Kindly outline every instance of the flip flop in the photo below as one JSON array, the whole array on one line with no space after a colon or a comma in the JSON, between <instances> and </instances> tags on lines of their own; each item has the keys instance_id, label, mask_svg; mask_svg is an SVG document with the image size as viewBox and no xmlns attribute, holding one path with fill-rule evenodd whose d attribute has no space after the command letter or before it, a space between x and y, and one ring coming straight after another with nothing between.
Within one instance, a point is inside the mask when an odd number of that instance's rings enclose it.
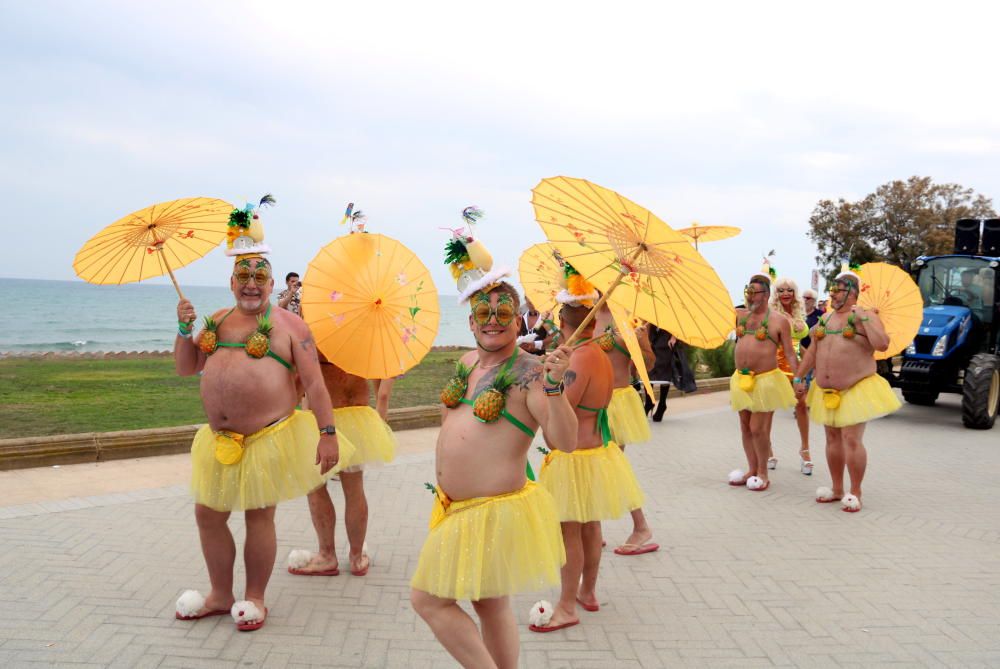
<instances>
[{"instance_id":1,"label":"flip flop","mask_svg":"<svg viewBox=\"0 0 1000 669\"><path fill-rule=\"evenodd\" d=\"M356 570L352 567L350 573L355 576L365 576L368 572L371 565L371 560L367 553L363 553L362 558L366 559L367 563L363 569Z\"/></svg>"},{"instance_id":2,"label":"flip flop","mask_svg":"<svg viewBox=\"0 0 1000 669\"><path fill-rule=\"evenodd\" d=\"M257 630L263 627L266 621L268 615L269 609L265 606L264 618L257 621L246 623L237 623L236 626L237 630L242 632L253 631Z\"/></svg>"},{"instance_id":3,"label":"flip flop","mask_svg":"<svg viewBox=\"0 0 1000 669\"><path fill-rule=\"evenodd\" d=\"M771 483L770 479L763 481L758 477L750 477L747 481L746 486L748 490L756 492L766 491L769 487Z\"/></svg>"},{"instance_id":4,"label":"flip flop","mask_svg":"<svg viewBox=\"0 0 1000 669\"><path fill-rule=\"evenodd\" d=\"M850 513L855 513L861 510L862 507L859 498L852 494L845 495L841 501L843 505L841 509L842 511Z\"/></svg>"},{"instance_id":5,"label":"flip flop","mask_svg":"<svg viewBox=\"0 0 1000 669\"><path fill-rule=\"evenodd\" d=\"M600 604L589 604L585 602L579 598L575 599L579 605L585 610L589 612L597 612L600 608Z\"/></svg>"},{"instance_id":6,"label":"flip flop","mask_svg":"<svg viewBox=\"0 0 1000 669\"><path fill-rule=\"evenodd\" d=\"M529 630L538 633L548 633L571 627L579 624L579 620L574 621L553 626L543 626L529 625Z\"/></svg>"},{"instance_id":7,"label":"flip flop","mask_svg":"<svg viewBox=\"0 0 1000 669\"><path fill-rule=\"evenodd\" d=\"M183 616L178 612L175 611L175 617L177 620L188 621L201 619L214 616L225 615L229 613L229 609L223 609L221 610L212 610L202 614L187 616Z\"/></svg>"},{"instance_id":8,"label":"flip flop","mask_svg":"<svg viewBox=\"0 0 1000 669\"><path fill-rule=\"evenodd\" d=\"M614 549L614 553L618 555L622 555L626 556L631 555L640 555L657 551L660 548L658 544L654 543L649 543L640 545L627 543L625 543Z\"/></svg>"},{"instance_id":9,"label":"flip flop","mask_svg":"<svg viewBox=\"0 0 1000 669\"><path fill-rule=\"evenodd\" d=\"M293 575L304 576L336 576L340 574L339 567L320 571L307 571L303 569L299 569L288 567L288 572Z\"/></svg>"},{"instance_id":10,"label":"flip flop","mask_svg":"<svg viewBox=\"0 0 1000 669\"><path fill-rule=\"evenodd\" d=\"M822 487L816 490L815 501L822 504L831 503L841 501L842 497L836 497L831 488Z\"/></svg>"}]
</instances>

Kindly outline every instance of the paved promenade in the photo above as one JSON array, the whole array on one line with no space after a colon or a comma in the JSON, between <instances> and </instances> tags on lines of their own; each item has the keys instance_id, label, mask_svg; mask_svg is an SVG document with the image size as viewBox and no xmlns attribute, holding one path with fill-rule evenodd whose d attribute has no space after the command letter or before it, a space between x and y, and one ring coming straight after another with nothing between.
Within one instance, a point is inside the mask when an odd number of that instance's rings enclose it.
<instances>
[{"instance_id":1,"label":"paved promenade","mask_svg":"<svg viewBox=\"0 0 1000 669\"><path fill-rule=\"evenodd\" d=\"M599 585L600 613L581 613L581 626L540 637L527 631L527 611L538 595L516 597L515 610L523 625L521 666L533 668L675 667L743 667L1000 666L1000 428L982 433L962 428L956 397L946 397L937 408L910 407L871 425L866 436L870 455L863 512L851 515L812 501L815 487L828 484L820 433L814 430L815 475L798 474L797 433L790 413L775 418L775 450L780 459L770 490L759 494L726 486L726 473L743 463L736 424L724 393L673 400L664 422L653 426L654 442L626 450L647 493L647 512L662 551L639 557L615 557L610 549L629 534L626 520L604 524L607 542ZM174 600L184 588L208 589L186 486L186 455L0 473L0 667L445 667L454 666L410 607L408 582L425 532L431 499L422 482L432 480L434 429L401 433L403 455L393 464L369 473L371 573L366 577L302 578L286 574L283 560L291 548L315 548L305 499L282 505L277 512L279 555L269 590L270 617L262 631L238 634L227 616L186 623L173 620ZM341 560L347 563L343 526L338 526ZM242 542L242 519L234 514L232 526Z\"/></svg>"}]
</instances>

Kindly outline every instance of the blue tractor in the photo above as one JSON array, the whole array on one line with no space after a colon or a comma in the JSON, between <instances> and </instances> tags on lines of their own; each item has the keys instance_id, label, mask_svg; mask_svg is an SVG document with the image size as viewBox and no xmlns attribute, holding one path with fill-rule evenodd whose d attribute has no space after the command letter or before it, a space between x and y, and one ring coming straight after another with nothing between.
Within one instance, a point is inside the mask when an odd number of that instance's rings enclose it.
<instances>
[{"instance_id":1,"label":"blue tractor","mask_svg":"<svg viewBox=\"0 0 1000 669\"><path fill-rule=\"evenodd\" d=\"M911 270L923 298L924 306L922 323L914 340L905 351L901 368L897 376L889 369L881 369L894 385L900 387L906 402L921 405L933 405L941 392L962 394L962 421L967 428L991 429L996 419L1000 402L1000 359L998 355L1000 316L997 300L1000 295L1000 219L960 219L956 224L954 254L944 256L921 256L912 263Z\"/></svg>"}]
</instances>

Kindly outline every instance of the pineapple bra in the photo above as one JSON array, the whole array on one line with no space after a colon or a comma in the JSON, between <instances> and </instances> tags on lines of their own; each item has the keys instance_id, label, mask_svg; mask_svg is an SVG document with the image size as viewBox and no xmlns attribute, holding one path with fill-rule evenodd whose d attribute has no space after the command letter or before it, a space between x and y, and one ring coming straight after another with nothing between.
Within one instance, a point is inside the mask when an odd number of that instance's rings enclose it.
<instances>
[{"instance_id":1,"label":"pineapple bra","mask_svg":"<svg viewBox=\"0 0 1000 669\"><path fill-rule=\"evenodd\" d=\"M292 365L276 354L268 346L268 350L266 356L274 359L288 369L289 371L294 373ZM218 342L216 347L237 348L245 348L246 341L242 342ZM219 321L216 327L218 329L229 315L237 308L233 307L230 311L225 314ZM269 319L271 312L271 305L269 304L264 317Z\"/></svg>"},{"instance_id":2,"label":"pineapple bra","mask_svg":"<svg viewBox=\"0 0 1000 669\"><path fill-rule=\"evenodd\" d=\"M772 339L769 333L769 322L770 308L769 306L762 321L754 333L756 338L761 341L766 339L777 345L777 342ZM736 332L737 340L748 334L745 329L750 316L748 315L744 318L739 320L737 325ZM761 332L765 333L765 337L762 338L757 335Z\"/></svg>"},{"instance_id":3,"label":"pineapple bra","mask_svg":"<svg viewBox=\"0 0 1000 669\"><path fill-rule=\"evenodd\" d=\"M500 415L511 423L515 427L523 432L530 437L534 437L535 431L530 428L511 414L504 407ZM515 348L513 355L498 372L498 376L505 374L510 371L518 354L518 348ZM463 397L458 402L471 406L474 406L476 398L470 399ZM478 359L471 369L474 369L480 363ZM479 393L485 392L488 388ZM533 477L529 476L533 481Z\"/></svg>"}]
</instances>

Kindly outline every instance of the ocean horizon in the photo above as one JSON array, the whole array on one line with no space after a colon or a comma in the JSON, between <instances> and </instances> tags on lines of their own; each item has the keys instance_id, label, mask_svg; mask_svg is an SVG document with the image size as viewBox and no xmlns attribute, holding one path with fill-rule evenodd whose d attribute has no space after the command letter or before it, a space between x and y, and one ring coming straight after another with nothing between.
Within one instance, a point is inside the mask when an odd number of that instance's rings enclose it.
<instances>
[{"instance_id":1,"label":"ocean horizon","mask_svg":"<svg viewBox=\"0 0 1000 669\"><path fill-rule=\"evenodd\" d=\"M23 354L57 352L119 352L172 350L176 328L176 305L179 297L171 284L94 285L82 281L0 278L0 290L8 296L10 313L15 315L0 332L0 354ZM438 295L442 314L434 346L474 346L474 341L468 328L467 309L458 305L456 295ZM232 294L227 287L185 285L182 289L201 317L234 302ZM276 304L277 286L271 301Z\"/></svg>"}]
</instances>

